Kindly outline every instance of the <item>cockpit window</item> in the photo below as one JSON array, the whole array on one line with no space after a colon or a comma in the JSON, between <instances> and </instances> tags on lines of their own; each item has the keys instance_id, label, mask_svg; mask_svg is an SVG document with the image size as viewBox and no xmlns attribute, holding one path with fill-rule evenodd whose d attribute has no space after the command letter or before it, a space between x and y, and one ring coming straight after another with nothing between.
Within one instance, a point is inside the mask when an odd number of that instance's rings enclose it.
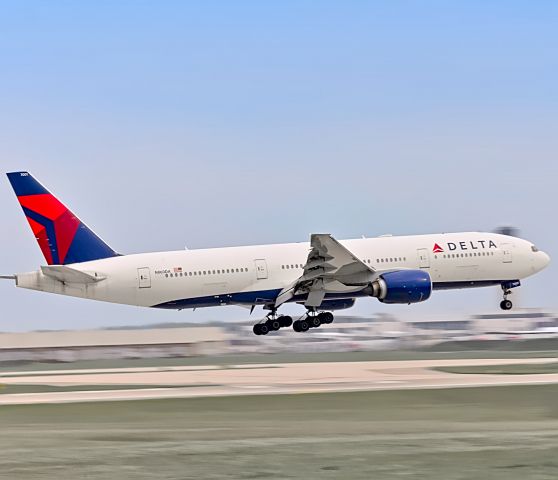
<instances>
[{"instance_id":1,"label":"cockpit window","mask_svg":"<svg viewBox=\"0 0 558 480\"><path fill-rule=\"evenodd\" d=\"M532 252L537 252L540 250L534 245L532 245L531 248Z\"/></svg>"}]
</instances>

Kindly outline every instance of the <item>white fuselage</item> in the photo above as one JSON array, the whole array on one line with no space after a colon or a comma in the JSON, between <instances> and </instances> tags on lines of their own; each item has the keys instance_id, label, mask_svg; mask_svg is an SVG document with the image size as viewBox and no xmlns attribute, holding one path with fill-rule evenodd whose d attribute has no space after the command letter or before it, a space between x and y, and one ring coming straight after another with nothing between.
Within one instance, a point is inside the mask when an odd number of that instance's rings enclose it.
<instances>
[{"instance_id":1,"label":"white fuselage","mask_svg":"<svg viewBox=\"0 0 558 480\"><path fill-rule=\"evenodd\" d=\"M38 271L16 275L19 287L109 302L142 306L180 309L232 304L248 305L269 304L281 290L296 280L302 273L310 248L309 243L291 243L287 244L263 245L150 253L128 255L70 265L74 269L105 278L97 283L84 284L58 281ZM536 249L530 241L493 233L468 232L409 236L389 236L348 240L339 242L367 265L377 271L407 269L419 269L429 272L434 289L455 288L495 285L527 277L543 269L549 262L549 256ZM362 289L357 287L327 298L352 298L363 296Z\"/></svg>"}]
</instances>

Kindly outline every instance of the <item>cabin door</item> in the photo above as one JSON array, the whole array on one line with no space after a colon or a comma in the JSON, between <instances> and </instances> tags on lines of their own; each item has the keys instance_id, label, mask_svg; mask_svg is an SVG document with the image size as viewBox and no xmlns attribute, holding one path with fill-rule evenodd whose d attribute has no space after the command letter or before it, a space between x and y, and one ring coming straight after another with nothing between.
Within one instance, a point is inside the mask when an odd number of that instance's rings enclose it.
<instances>
[{"instance_id":1,"label":"cabin door","mask_svg":"<svg viewBox=\"0 0 558 480\"><path fill-rule=\"evenodd\" d=\"M268 273L267 264L265 259L256 259L255 261L254 259L255 265L257 278L258 280L267 279L268 277Z\"/></svg>"},{"instance_id":2,"label":"cabin door","mask_svg":"<svg viewBox=\"0 0 558 480\"><path fill-rule=\"evenodd\" d=\"M419 263L419 268L429 268L430 266L428 249L424 248L417 250L417 255Z\"/></svg>"},{"instance_id":3,"label":"cabin door","mask_svg":"<svg viewBox=\"0 0 558 480\"><path fill-rule=\"evenodd\" d=\"M506 244L501 244L500 247L503 253L503 263L512 263L512 257L511 244L508 244L504 243Z\"/></svg>"},{"instance_id":4,"label":"cabin door","mask_svg":"<svg viewBox=\"0 0 558 480\"><path fill-rule=\"evenodd\" d=\"M147 266L142 268L138 268L138 284L139 288L149 288L151 287L151 283L150 270Z\"/></svg>"}]
</instances>

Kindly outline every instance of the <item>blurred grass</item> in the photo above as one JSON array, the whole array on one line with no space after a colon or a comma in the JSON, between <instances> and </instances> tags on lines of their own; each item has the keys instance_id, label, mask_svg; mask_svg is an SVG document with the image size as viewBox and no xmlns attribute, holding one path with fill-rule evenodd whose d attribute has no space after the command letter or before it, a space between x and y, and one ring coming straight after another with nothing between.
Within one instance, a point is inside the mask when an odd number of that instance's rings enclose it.
<instances>
[{"instance_id":1,"label":"blurred grass","mask_svg":"<svg viewBox=\"0 0 558 480\"><path fill-rule=\"evenodd\" d=\"M465 374L479 374L502 375L521 375L558 373L558 363L548 363L546 364L529 364L507 365L475 366L435 367L432 369L448 373Z\"/></svg>"},{"instance_id":2,"label":"blurred grass","mask_svg":"<svg viewBox=\"0 0 558 480\"><path fill-rule=\"evenodd\" d=\"M175 388L196 387L205 386L200 384L192 385L150 385L130 384L84 385L75 385L61 386L41 384L0 384L0 395L7 394L34 393L57 392L92 391L115 390L142 389L165 388ZM208 386L215 386L215 383Z\"/></svg>"},{"instance_id":3,"label":"blurred grass","mask_svg":"<svg viewBox=\"0 0 558 480\"><path fill-rule=\"evenodd\" d=\"M431 480L474 479L555 479L558 468L558 385L366 392L112 402L52 405L4 406L0 410L0 421L3 431L0 441L2 474L8 478L107 479L273 478L372 479L427 478Z\"/></svg>"}]
</instances>

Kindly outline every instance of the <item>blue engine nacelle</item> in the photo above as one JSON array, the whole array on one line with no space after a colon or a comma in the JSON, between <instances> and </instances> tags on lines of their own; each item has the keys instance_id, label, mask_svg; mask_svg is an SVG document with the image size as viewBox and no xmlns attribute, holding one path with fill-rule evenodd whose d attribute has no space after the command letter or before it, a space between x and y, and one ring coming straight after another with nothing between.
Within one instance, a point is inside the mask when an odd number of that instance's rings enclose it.
<instances>
[{"instance_id":1,"label":"blue engine nacelle","mask_svg":"<svg viewBox=\"0 0 558 480\"><path fill-rule=\"evenodd\" d=\"M408 304L421 302L426 300L430 297L432 290L432 282L429 274L421 270L401 270L399 271L386 272L370 285L370 295L378 298L381 302L389 304Z\"/></svg>"}]
</instances>

